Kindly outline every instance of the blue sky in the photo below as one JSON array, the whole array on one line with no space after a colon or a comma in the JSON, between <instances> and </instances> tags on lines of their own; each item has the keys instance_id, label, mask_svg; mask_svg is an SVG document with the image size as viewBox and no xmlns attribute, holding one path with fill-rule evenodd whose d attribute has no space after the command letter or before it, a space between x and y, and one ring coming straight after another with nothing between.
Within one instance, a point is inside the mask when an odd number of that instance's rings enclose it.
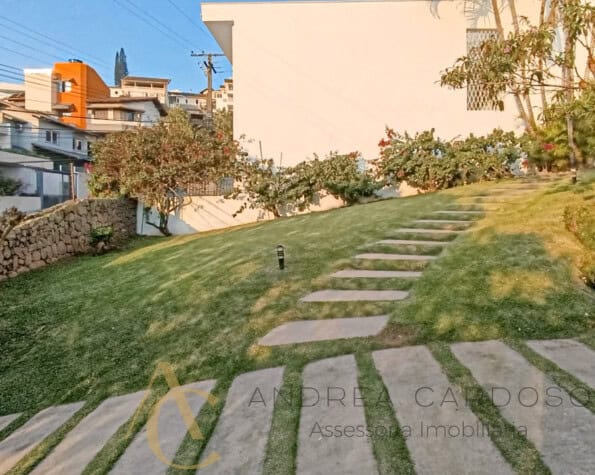
<instances>
[{"instance_id":1,"label":"blue sky","mask_svg":"<svg viewBox=\"0 0 595 475\"><path fill-rule=\"evenodd\" d=\"M0 36L0 46L17 51L22 54L13 53L0 48L0 64L21 68L30 67L49 67L55 62L75 57L83 60L94 67L109 85L113 85L113 67L116 51L124 47L128 60L129 74L171 78L170 88L197 91L206 87L206 78L197 63L199 59L190 57L190 50L220 51L219 47L200 19L200 1L196 0L0 0ZM225 57L218 57L214 63L221 73L214 76L214 85L218 86L224 78L232 76L231 66ZM135 10L131 4L139 6L141 11L153 16L166 26L169 30L156 23L153 18L145 17L152 26L133 15L126 7ZM17 82L6 75L6 67L0 70L0 82ZM57 45L48 39L38 37L36 33L42 34L67 45ZM26 26L26 31L5 18ZM185 13L180 13L172 3ZM18 44L5 38L23 43Z\"/></svg>"}]
</instances>

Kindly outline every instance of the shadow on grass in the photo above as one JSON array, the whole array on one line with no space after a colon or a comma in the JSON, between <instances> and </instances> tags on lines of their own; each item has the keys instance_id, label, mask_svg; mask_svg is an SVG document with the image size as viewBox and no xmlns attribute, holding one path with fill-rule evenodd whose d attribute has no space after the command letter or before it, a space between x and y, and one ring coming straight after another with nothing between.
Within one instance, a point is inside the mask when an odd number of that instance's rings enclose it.
<instances>
[{"instance_id":1,"label":"shadow on grass","mask_svg":"<svg viewBox=\"0 0 595 475\"><path fill-rule=\"evenodd\" d=\"M501 234L485 231L477 236L468 236L455 244L433 265L428 268L415 287L415 300L401 307L392 324L418 326L420 341L467 341L503 338L544 338L573 337L595 327L595 294L585 288L583 292L577 292L577 282L571 263L547 254L540 237L533 234ZM390 325L385 332L392 332Z\"/></svg>"}]
</instances>

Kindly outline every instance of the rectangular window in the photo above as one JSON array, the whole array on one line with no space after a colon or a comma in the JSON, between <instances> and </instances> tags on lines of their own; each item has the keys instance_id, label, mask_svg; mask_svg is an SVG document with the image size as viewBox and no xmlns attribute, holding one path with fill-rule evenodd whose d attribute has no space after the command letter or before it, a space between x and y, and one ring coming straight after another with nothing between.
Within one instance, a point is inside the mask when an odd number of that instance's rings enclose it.
<instances>
[{"instance_id":1,"label":"rectangular window","mask_svg":"<svg viewBox=\"0 0 595 475\"><path fill-rule=\"evenodd\" d=\"M471 78L467 84L467 110L473 111L484 110L502 110L502 102L500 96L498 99L490 98L488 92L479 80ZM497 37L497 30L493 29L468 29L466 33L467 47L467 55L471 60L481 57L481 48L485 41L492 39ZM473 77L472 69L471 73Z\"/></svg>"},{"instance_id":2,"label":"rectangular window","mask_svg":"<svg viewBox=\"0 0 595 475\"><path fill-rule=\"evenodd\" d=\"M97 111L93 111L93 118L98 119L108 119L108 111L106 110L95 110Z\"/></svg>"},{"instance_id":3,"label":"rectangular window","mask_svg":"<svg viewBox=\"0 0 595 475\"><path fill-rule=\"evenodd\" d=\"M67 92L71 92L72 90L72 85L71 81L60 81L58 85L58 91L61 93Z\"/></svg>"},{"instance_id":4,"label":"rectangular window","mask_svg":"<svg viewBox=\"0 0 595 475\"><path fill-rule=\"evenodd\" d=\"M52 131L51 136L51 140L52 144L58 144L59 138L59 133L55 131Z\"/></svg>"},{"instance_id":5,"label":"rectangular window","mask_svg":"<svg viewBox=\"0 0 595 475\"><path fill-rule=\"evenodd\" d=\"M45 134L45 141L49 143L51 142L51 133L50 131L46 131Z\"/></svg>"}]
</instances>

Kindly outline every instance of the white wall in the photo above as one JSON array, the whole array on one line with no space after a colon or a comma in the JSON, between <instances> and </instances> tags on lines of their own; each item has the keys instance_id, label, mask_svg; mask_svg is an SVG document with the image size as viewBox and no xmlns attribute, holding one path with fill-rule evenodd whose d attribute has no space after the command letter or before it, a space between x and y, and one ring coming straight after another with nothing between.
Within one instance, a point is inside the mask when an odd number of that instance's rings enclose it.
<instances>
[{"instance_id":1,"label":"white wall","mask_svg":"<svg viewBox=\"0 0 595 475\"><path fill-rule=\"evenodd\" d=\"M196 196L192 198L192 203L182 208L177 215L170 215L169 227L172 234L187 234L225 228L238 225L273 219L273 215L261 209L247 209L235 217L232 215L239 210L243 203L241 199L233 200L215 196ZM286 212L286 216L326 210L341 206L342 202L329 195L321 199L317 205L312 207L309 211L301 212ZM143 213L143 205L139 202L137 213L137 233L145 235L160 235L159 230L145 223ZM158 223L157 213L152 213L151 218L152 222Z\"/></svg>"},{"instance_id":2,"label":"white wall","mask_svg":"<svg viewBox=\"0 0 595 475\"><path fill-rule=\"evenodd\" d=\"M15 207L19 210L23 212L32 212L41 210L41 197L13 196L0 196L0 213L4 212L7 208Z\"/></svg>"},{"instance_id":3,"label":"white wall","mask_svg":"<svg viewBox=\"0 0 595 475\"><path fill-rule=\"evenodd\" d=\"M504 111L466 111L466 90L454 91L439 86L440 72L466 52L466 28L492 28L492 13L472 21L465 17L463 1L396 0L398 1L230 3L202 3L202 17L233 64L234 92L234 132L237 137L243 134L254 141L246 145L251 155L258 156L258 141L262 141L264 155L276 159L283 153L283 165L296 164L315 153L362 151L366 158L375 158L386 124L397 130L414 132L435 127L438 135L446 139L472 132L482 134L496 127L517 131L520 125L513 101L507 97ZM532 16L538 13L539 2L535 0L516 0L519 14ZM511 21L507 10L502 14L505 22ZM490 6L489 0L483 0L483 6Z\"/></svg>"}]
</instances>

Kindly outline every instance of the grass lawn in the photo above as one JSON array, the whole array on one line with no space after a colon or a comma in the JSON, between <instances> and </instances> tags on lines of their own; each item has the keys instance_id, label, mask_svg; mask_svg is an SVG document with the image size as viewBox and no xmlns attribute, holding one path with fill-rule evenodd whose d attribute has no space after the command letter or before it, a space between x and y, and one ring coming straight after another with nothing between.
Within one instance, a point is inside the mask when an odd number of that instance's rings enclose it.
<instances>
[{"instance_id":1,"label":"grass lawn","mask_svg":"<svg viewBox=\"0 0 595 475\"><path fill-rule=\"evenodd\" d=\"M84 400L92 407L107 396L144 389L158 362L172 363L182 384L212 378L219 380L214 393L223 399L233 376L253 369L286 365L285 384L300 384L300 370L310 361L339 354L356 353L363 382L368 386L382 385L370 359L370 350L429 342L455 382L467 378L453 363L444 342L504 338L514 342L529 338L581 337L590 344L595 344L595 293L583 285L576 270L581 244L566 230L561 216L566 205L577 202L595 204L595 174L590 175L577 187L553 185L528 197L513 197L499 205L502 211L480 218L471 232L459 236L418 280L347 279L340 281L327 277L331 272L347 267L392 269L399 264L382 262L364 264L353 259L355 254L366 250L437 254L441 247L422 248L372 245L379 239L399 236L394 229L411 225L411 219L434 217L432 211L475 204L464 196L489 192L497 184L480 184L421 196L383 201L228 230L181 237L136 239L125 249L102 256L77 258L0 283L0 415L23 411L28 415L53 404ZM274 349L256 346L256 340L278 325L289 320L372 315L388 313L392 319L384 332L375 338L296 345ZM267 473L291 473L294 458L299 410L277 410L266 465ZM412 289L412 297L400 303L298 303L307 292L330 288ZM406 447L378 441L373 445L380 465L389 467L407 458ZM97 472L105 472L126 444L111 448L95 461ZM507 454L517 468L524 466L523 453L533 452L519 443ZM194 460L201 445L188 440L179 453L180 460ZM205 409L201 415L205 435L213 428L218 410ZM275 245L286 245L286 271L277 270ZM394 415L369 409L368 418L374 421L390 420ZM419 269L419 264L409 263L408 269ZM407 461L403 474L411 468Z\"/></svg>"}]
</instances>

